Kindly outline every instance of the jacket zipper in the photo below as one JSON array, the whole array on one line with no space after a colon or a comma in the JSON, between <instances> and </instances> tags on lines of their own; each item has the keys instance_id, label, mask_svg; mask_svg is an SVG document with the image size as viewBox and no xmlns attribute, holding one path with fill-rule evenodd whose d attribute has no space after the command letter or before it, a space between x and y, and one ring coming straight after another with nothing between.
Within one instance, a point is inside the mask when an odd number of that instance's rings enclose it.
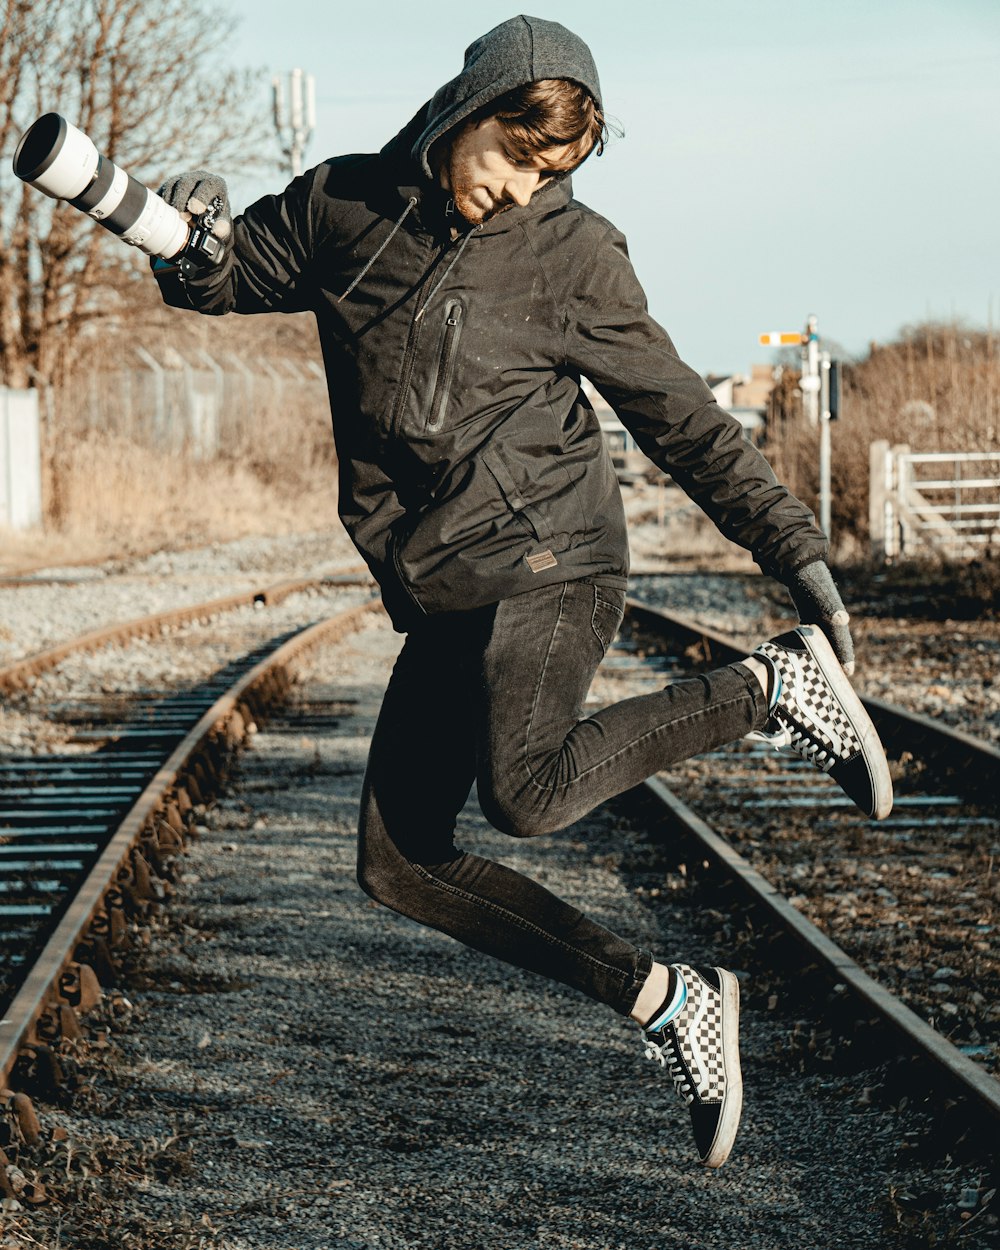
<instances>
[{"instance_id":1,"label":"jacket zipper","mask_svg":"<svg viewBox=\"0 0 1000 1250\"><path fill-rule=\"evenodd\" d=\"M405 409L420 330L421 320L417 315L423 304L424 297L434 272L440 259L440 254L437 262L431 266L421 283L417 293L414 307L415 311L410 324L396 399L393 407L390 429L392 437L398 437L403 413Z\"/></svg>"},{"instance_id":2,"label":"jacket zipper","mask_svg":"<svg viewBox=\"0 0 1000 1250\"><path fill-rule=\"evenodd\" d=\"M444 334L436 384L433 392L429 415L426 425L427 431L437 431L442 427L450 394L452 379L461 329L463 309L460 302L452 300L447 309Z\"/></svg>"},{"instance_id":3,"label":"jacket zipper","mask_svg":"<svg viewBox=\"0 0 1000 1250\"><path fill-rule=\"evenodd\" d=\"M455 244L453 239L450 245L442 248L420 285L420 290L416 292L415 311L410 320L410 331L406 338L406 348L402 357L402 369L399 388L396 392L396 401L392 409L392 419L389 427L392 436L399 437L402 415L406 410L406 396L410 389L410 383L416 355L416 341L420 334L420 324L425 307L424 298L431 279L440 263ZM464 237L458 255L474 231L470 230Z\"/></svg>"}]
</instances>

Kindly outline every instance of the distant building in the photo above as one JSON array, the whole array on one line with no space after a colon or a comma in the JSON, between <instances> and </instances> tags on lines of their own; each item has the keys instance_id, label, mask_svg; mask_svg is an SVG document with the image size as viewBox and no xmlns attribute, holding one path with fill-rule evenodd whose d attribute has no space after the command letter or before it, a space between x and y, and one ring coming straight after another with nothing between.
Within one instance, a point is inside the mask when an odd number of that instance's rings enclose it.
<instances>
[{"instance_id":1,"label":"distant building","mask_svg":"<svg viewBox=\"0 0 1000 1250\"><path fill-rule=\"evenodd\" d=\"M740 421L751 441L760 441L765 431L768 401L775 382L772 365L754 363L750 377L743 374L707 375L706 381L718 403Z\"/></svg>"}]
</instances>

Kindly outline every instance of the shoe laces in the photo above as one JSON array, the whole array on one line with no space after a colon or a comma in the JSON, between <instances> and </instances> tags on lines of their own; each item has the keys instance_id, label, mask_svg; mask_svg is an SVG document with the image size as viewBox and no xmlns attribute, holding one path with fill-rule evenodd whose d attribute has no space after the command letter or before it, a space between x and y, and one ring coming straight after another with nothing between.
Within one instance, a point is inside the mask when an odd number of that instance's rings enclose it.
<instances>
[{"instance_id":1,"label":"shoe laces","mask_svg":"<svg viewBox=\"0 0 1000 1250\"><path fill-rule=\"evenodd\" d=\"M644 1033L645 1049L645 1057L657 1062L667 1070L677 1093L688 1106L694 1101L695 1093L693 1085L685 1067L682 1062L678 1046L670 1031L660 1034L663 1043L658 1043L654 1034Z\"/></svg>"},{"instance_id":2,"label":"shoe laces","mask_svg":"<svg viewBox=\"0 0 1000 1250\"><path fill-rule=\"evenodd\" d=\"M794 722L781 717L780 722L785 732L787 745L800 756L808 760L824 771L828 771L837 761L837 757L817 739L798 728Z\"/></svg>"},{"instance_id":3,"label":"shoe laces","mask_svg":"<svg viewBox=\"0 0 1000 1250\"><path fill-rule=\"evenodd\" d=\"M785 720L775 714L771 721L779 726L775 731L770 732L765 729L749 732L746 739L760 741L772 746L775 750L790 749L825 772L829 771L837 761L837 757L818 740L796 728L794 722Z\"/></svg>"}]
</instances>

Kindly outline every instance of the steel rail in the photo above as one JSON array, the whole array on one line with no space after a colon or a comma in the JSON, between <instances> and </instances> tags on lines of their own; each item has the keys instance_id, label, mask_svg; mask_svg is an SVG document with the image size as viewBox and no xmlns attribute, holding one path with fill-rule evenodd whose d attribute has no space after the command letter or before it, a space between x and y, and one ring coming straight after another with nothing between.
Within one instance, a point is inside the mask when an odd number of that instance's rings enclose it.
<instances>
[{"instance_id":1,"label":"steel rail","mask_svg":"<svg viewBox=\"0 0 1000 1250\"><path fill-rule=\"evenodd\" d=\"M0 1086L6 1083L22 1048L28 1043L37 1022L50 1004L59 1005L56 989L76 950L117 879L118 874L157 812L164 807L171 792L182 783L185 769L210 738L236 719L241 723L234 728L238 734L244 730L237 706L279 672L287 669L307 649L337 641L359 627L368 614L381 608L380 600L374 599L303 629L238 679L199 719L167 758L124 817L46 943L0 1023Z\"/></svg>"},{"instance_id":2,"label":"steel rail","mask_svg":"<svg viewBox=\"0 0 1000 1250\"><path fill-rule=\"evenodd\" d=\"M815 961L890 1026L911 1051L933 1064L951 1088L975 1100L975 1104L1000 1125L1000 1082L969 1059L937 1031L861 968L844 950L791 904L786 897L657 777L644 782L645 791L653 797L672 825L694 840L700 852L753 900L778 930L794 939ZM875 699L862 699L884 736L886 731L911 744L914 734L921 740L935 739L935 748L955 762L979 767L1000 762L1000 751L964 732L941 726L927 718ZM633 621L657 631L670 633L702 647L706 658L729 662L745 657L746 652L721 633L705 628L693 620L629 599L627 608Z\"/></svg>"},{"instance_id":3,"label":"steel rail","mask_svg":"<svg viewBox=\"0 0 1000 1250\"><path fill-rule=\"evenodd\" d=\"M643 784L673 824L696 841L698 848L766 912L771 923L797 941L815 960L890 1025L917 1053L933 1062L946 1076L950 1084L973 1098L1000 1124L1000 1082L960 1052L957 1048L861 968L841 947L804 916L756 869L665 785L659 778L650 778Z\"/></svg>"},{"instance_id":4,"label":"steel rail","mask_svg":"<svg viewBox=\"0 0 1000 1250\"><path fill-rule=\"evenodd\" d=\"M357 580L369 581L366 570L365 576L355 578L352 572L317 578L286 580L274 585L162 612L99 628L23 658L0 669L0 695L9 694L27 685L42 672L54 667L70 655L88 652L110 644L153 635L194 620L211 617L257 603L270 607L295 593L322 586L354 584Z\"/></svg>"}]
</instances>

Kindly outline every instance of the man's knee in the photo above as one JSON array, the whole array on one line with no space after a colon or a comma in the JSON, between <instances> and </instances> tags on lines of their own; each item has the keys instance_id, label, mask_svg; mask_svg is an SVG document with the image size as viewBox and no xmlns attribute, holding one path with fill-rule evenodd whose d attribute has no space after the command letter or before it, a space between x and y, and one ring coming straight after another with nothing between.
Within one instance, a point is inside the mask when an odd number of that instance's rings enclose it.
<instances>
[{"instance_id":1,"label":"man's knee","mask_svg":"<svg viewBox=\"0 0 1000 1250\"><path fill-rule=\"evenodd\" d=\"M549 795L531 785L516 792L485 788L480 784L479 795L480 807L489 822L502 833L515 838L529 838L554 832L563 827L564 822L553 813Z\"/></svg>"},{"instance_id":2,"label":"man's knee","mask_svg":"<svg viewBox=\"0 0 1000 1250\"><path fill-rule=\"evenodd\" d=\"M411 873L410 864L385 834L362 829L358 846L357 879L360 888L371 898L395 910L399 910L399 902L404 895L407 880Z\"/></svg>"},{"instance_id":3,"label":"man's knee","mask_svg":"<svg viewBox=\"0 0 1000 1250\"><path fill-rule=\"evenodd\" d=\"M451 838L441 838L431 843L409 846L393 839L378 820L369 821L363 818L359 831L358 854L356 875L359 886L368 896L389 908L405 915L413 915L415 896L435 874L435 866L451 863L459 855Z\"/></svg>"}]
</instances>

